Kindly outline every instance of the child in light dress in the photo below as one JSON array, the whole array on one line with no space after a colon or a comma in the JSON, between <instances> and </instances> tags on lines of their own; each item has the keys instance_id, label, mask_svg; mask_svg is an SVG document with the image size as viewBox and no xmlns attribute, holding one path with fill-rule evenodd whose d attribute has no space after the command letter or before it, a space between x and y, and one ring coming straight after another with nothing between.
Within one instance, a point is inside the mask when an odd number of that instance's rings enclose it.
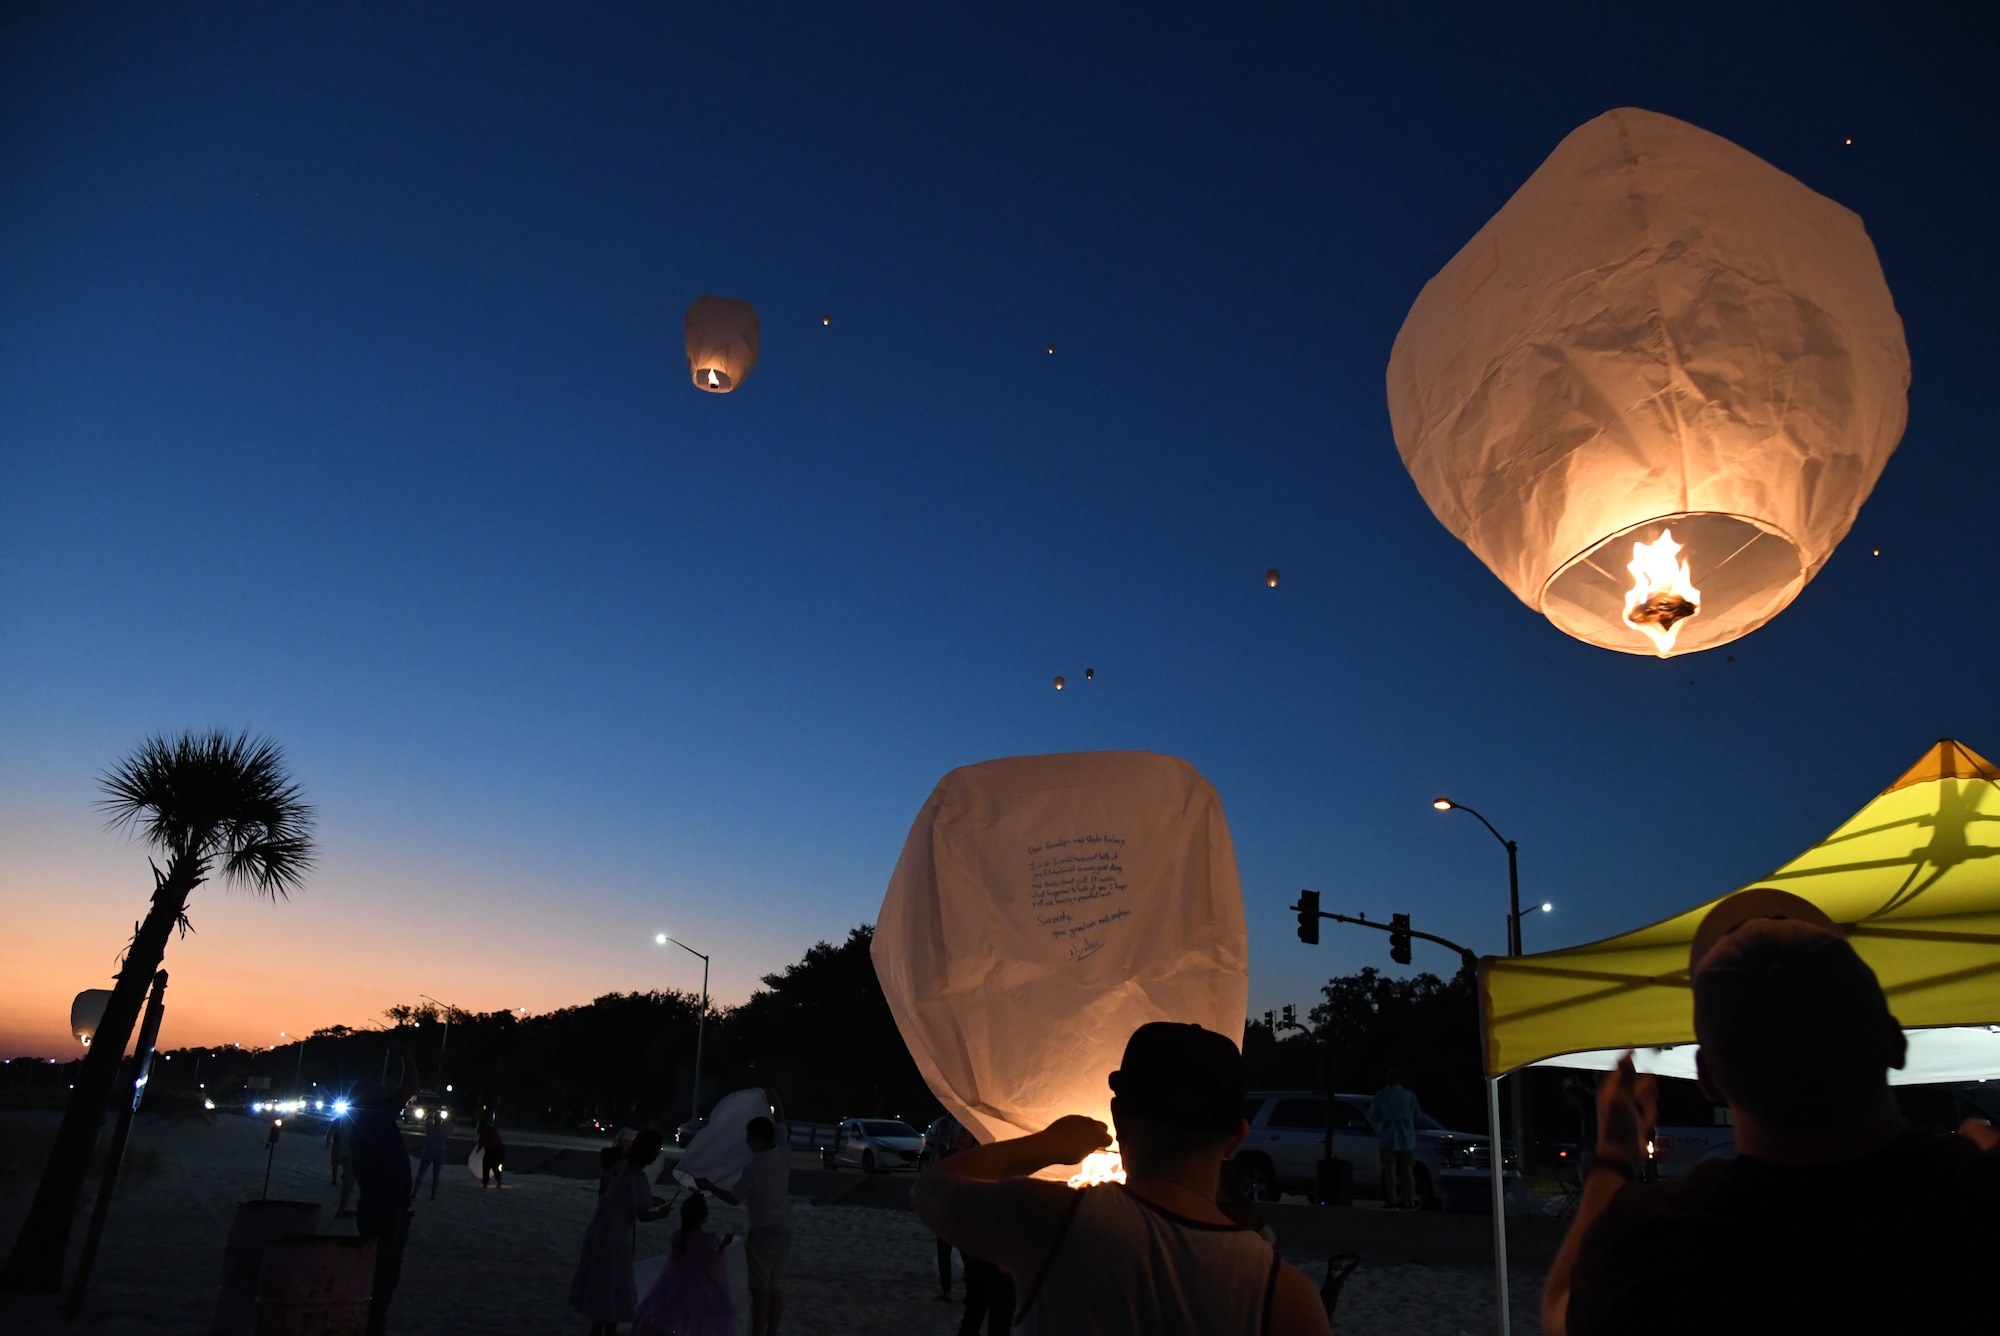
<instances>
[{"instance_id":1,"label":"child in light dress","mask_svg":"<svg viewBox=\"0 0 2000 1336\"><path fill-rule=\"evenodd\" d=\"M719 1240L704 1228L709 1213L706 1198L698 1192L688 1196L681 1206L681 1228L673 1235L668 1255L656 1281L638 1306L633 1336L734 1336L734 1313L724 1276L723 1254L734 1235L725 1235Z\"/></svg>"}]
</instances>

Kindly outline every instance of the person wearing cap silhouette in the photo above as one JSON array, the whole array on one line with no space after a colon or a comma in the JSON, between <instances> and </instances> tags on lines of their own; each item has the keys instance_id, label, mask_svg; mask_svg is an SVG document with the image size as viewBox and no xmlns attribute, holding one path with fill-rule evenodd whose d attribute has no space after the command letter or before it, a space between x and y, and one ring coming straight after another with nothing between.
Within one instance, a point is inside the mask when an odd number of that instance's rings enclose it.
<instances>
[{"instance_id":1,"label":"person wearing cap silhouette","mask_svg":"<svg viewBox=\"0 0 2000 1336\"><path fill-rule=\"evenodd\" d=\"M1242 1114L1246 1078L1241 1053L1228 1038L1194 1025L1160 1022L1142 1026L1130 1037L1119 1069L1110 1076L1112 1114L1128 1182L1078 1190L1029 1176L1049 1166L1074 1164L1110 1143L1108 1128L1095 1119L1070 1115L1029 1136L981 1145L941 1161L912 1187L912 1204L925 1224L969 1254L990 1259L1013 1276L1021 1301L1015 1325L1024 1336L1228 1336L1264 1332L1279 1336L1323 1336L1330 1331L1320 1298L1304 1275L1282 1261L1256 1231L1233 1221L1216 1206L1221 1166L1248 1133Z\"/></svg>"},{"instance_id":2,"label":"person wearing cap silhouette","mask_svg":"<svg viewBox=\"0 0 2000 1336\"><path fill-rule=\"evenodd\" d=\"M1967 1123L1956 1136L1918 1132L1907 1126L1885 1076L1905 1062L1905 1038L1873 973L1818 907L1786 893L1759 887L1726 898L1702 921L1690 950L1697 1070L1703 1091L1731 1108L1738 1155L1703 1163L1683 1182L1638 1186L1633 1172L1658 1106L1655 1078L1636 1074L1630 1053L1598 1088L1598 1142L1576 1218L1550 1272L1543 1298L1543 1327L1550 1336L1599 1336L1603 1333L1940 1332L1976 1329L1995 1312L1990 1269L2000 1257L2000 1135L1984 1123Z\"/></svg>"}]
</instances>

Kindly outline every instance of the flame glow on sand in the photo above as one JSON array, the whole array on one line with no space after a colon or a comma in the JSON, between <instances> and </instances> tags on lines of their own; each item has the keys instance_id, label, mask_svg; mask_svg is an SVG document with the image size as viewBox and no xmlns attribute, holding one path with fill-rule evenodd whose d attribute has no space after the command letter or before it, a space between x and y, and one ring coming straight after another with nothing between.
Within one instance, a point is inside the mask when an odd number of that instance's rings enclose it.
<instances>
[{"instance_id":1,"label":"flame glow on sand","mask_svg":"<svg viewBox=\"0 0 2000 1336\"><path fill-rule=\"evenodd\" d=\"M1653 544L1634 543L1633 558L1627 567L1635 582L1625 595L1624 624L1649 636L1661 658L1673 649L1680 622L1698 613L1701 593L1693 586L1689 563L1678 559L1683 547L1673 541L1670 528Z\"/></svg>"},{"instance_id":2,"label":"flame glow on sand","mask_svg":"<svg viewBox=\"0 0 2000 1336\"><path fill-rule=\"evenodd\" d=\"M1073 1189L1110 1183L1123 1184L1127 1179L1115 1141L1111 1148L1090 1153L1080 1164L1078 1171L1067 1180L1067 1185Z\"/></svg>"}]
</instances>

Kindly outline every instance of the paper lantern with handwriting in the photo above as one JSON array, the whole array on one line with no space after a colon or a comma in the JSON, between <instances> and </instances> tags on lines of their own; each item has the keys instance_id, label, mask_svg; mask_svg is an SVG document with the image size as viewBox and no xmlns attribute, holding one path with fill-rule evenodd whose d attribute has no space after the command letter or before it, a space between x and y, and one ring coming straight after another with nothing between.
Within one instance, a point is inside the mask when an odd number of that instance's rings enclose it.
<instances>
[{"instance_id":1,"label":"paper lantern with handwriting","mask_svg":"<svg viewBox=\"0 0 2000 1336\"><path fill-rule=\"evenodd\" d=\"M876 970L907 1046L939 1102L984 1142L1034 1132L1067 1113L1109 1119L1109 1078L1133 1029L1158 1019L1197 1023L1240 1042L1247 1003L1247 944L1242 898L1229 830L1215 789L1185 761L1146 752L1094 752L1003 759L957 769L942 778L914 823L878 917L872 949Z\"/></svg>"},{"instance_id":2,"label":"paper lantern with handwriting","mask_svg":"<svg viewBox=\"0 0 2000 1336\"><path fill-rule=\"evenodd\" d=\"M697 298L688 309L684 324L686 354L691 378L696 387L710 393L726 394L737 388L757 364L760 348L759 318L754 307L746 301L704 295Z\"/></svg>"},{"instance_id":3,"label":"paper lantern with handwriting","mask_svg":"<svg viewBox=\"0 0 2000 1336\"><path fill-rule=\"evenodd\" d=\"M1573 637L1614 650L1668 656L1725 644L1782 612L1832 555L1901 438L1910 370L1903 332L1874 249L1858 217L1733 143L1673 118L1630 108L1611 111L1572 132L1417 298L1394 344L1386 381L1399 452L1431 509L1519 597Z\"/></svg>"}]
</instances>

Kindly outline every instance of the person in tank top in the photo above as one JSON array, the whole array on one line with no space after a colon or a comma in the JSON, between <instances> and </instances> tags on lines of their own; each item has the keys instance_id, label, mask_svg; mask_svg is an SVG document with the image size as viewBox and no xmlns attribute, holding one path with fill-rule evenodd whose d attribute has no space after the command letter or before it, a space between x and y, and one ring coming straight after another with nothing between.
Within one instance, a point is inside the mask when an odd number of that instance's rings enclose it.
<instances>
[{"instance_id":1,"label":"person in tank top","mask_svg":"<svg viewBox=\"0 0 2000 1336\"><path fill-rule=\"evenodd\" d=\"M912 1204L926 1225L967 1253L991 1259L1014 1277L1020 1303L1015 1325L1026 1336L1327 1336L1330 1326L1313 1284L1281 1259L1257 1232L1234 1222L1216 1206L1221 1166L1248 1133L1242 1114L1246 1076L1241 1054L1229 1039L1194 1025L1159 1022L1141 1026L1129 1039L1119 1070L1110 1075L1111 1110L1128 1182L1079 1190L1028 1176L1048 1166L1074 1164L1112 1140L1101 1121L1078 1116L1063 1117L1039 1133L969 1149L939 1163L912 1187Z\"/></svg>"}]
</instances>

